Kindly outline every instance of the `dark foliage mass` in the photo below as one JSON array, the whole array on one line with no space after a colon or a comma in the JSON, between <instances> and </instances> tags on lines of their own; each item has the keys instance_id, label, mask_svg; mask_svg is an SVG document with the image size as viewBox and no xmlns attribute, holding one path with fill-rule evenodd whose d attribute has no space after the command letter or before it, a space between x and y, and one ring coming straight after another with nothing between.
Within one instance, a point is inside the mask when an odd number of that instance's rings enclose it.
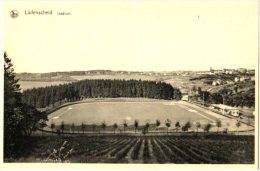
<instances>
[{"instance_id":1,"label":"dark foliage mass","mask_svg":"<svg viewBox=\"0 0 260 171\"><path fill-rule=\"evenodd\" d=\"M252 108L250 107L255 107L255 89L254 87L250 88L246 91L237 91L238 87L234 87L234 90L224 87L224 88L220 90L216 93L212 93L212 94L206 91L198 91L198 94L195 95L191 97L190 98L191 101L203 101L203 98L206 105L207 104L222 104L224 103L226 105L236 107L247 107ZM241 88L245 88L243 87L241 86Z\"/></svg>"},{"instance_id":2,"label":"dark foliage mass","mask_svg":"<svg viewBox=\"0 0 260 171\"><path fill-rule=\"evenodd\" d=\"M175 99L179 100L182 96L180 90L176 88L174 88L169 84L162 82L151 81L133 80L105 80L85 80L68 84L53 86L42 88L36 88L27 90L23 92L23 100L33 106L37 108L43 108L61 102L66 99L66 101L74 101L79 100L83 98L106 98L129 97L139 97L159 99Z\"/></svg>"},{"instance_id":3,"label":"dark foliage mass","mask_svg":"<svg viewBox=\"0 0 260 171\"><path fill-rule=\"evenodd\" d=\"M40 112L33 107L29 105L22 103L22 94L20 91L20 85L16 83L20 80L15 79L16 75L13 68L13 63L12 65L11 60L8 56L6 52L4 54L4 157L14 157L19 155L26 144L26 137L30 136L32 132L38 128L42 128L46 125L45 121L47 120L47 114Z\"/></svg>"}]
</instances>

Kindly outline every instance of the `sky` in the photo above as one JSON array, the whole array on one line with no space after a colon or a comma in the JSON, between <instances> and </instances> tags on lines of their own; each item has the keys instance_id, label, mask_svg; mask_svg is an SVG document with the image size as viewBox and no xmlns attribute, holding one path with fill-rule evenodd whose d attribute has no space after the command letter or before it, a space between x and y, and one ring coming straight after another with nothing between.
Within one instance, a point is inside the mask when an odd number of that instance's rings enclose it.
<instances>
[{"instance_id":1,"label":"sky","mask_svg":"<svg viewBox=\"0 0 260 171\"><path fill-rule=\"evenodd\" d=\"M258 65L258 6L257 1L186 1L182 2L174 1L94 1L78 1L74 2L62 1L40 1L36 2L30 1L21 2L17 1L4 1L2 15L2 36L3 49L12 59L16 72L25 72L40 73L58 71L69 71L103 69L134 71L165 71L188 70L202 70L230 68L245 68L256 69ZM53 10L53 15L25 15L25 10L32 10L36 11ZM17 10L20 15L15 19L11 18L9 13L13 10ZM68 12L72 14L63 16L57 14L57 12Z\"/></svg>"}]
</instances>

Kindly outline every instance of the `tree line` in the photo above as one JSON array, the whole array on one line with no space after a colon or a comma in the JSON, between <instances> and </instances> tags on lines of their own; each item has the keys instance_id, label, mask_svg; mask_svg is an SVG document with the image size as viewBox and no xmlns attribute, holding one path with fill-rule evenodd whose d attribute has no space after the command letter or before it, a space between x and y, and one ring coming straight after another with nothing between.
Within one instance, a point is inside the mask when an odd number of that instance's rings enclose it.
<instances>
[{"instance_id":1,"label":"tree line","mask_svg":"<svg viewBox=\"0 0 260 171\"><path fill-rule=\"evenodd\" d=\"M77 126L74 123L65 125L64 121L62 121L59 127L57 126L52 122L50 127L52 130L52 135L53 135L55 127L57 127L57 134L63 134L65 129L66 131L70 130L74 135L75 131L76 127L77 127L79 133L80 129L83 133L87 130L88 130L92 129L92 133L101 133L99 129L102 129L104 134L106 133L106 128L109 126L113 128L114 134L116 134L116 130L119 129L119 124L115 122L113 125L107 125L107 123L103 120L100 125L95 124L89 125L87 125L82 122L82 124ZM175 126L174 130L177 132L180 130L187 133L188 135L190 127L194 124L197 130L197 136L199 132L198 130L201 129L204 131L204 136L206 131L208 133L211 128L212 128L212 123L201 124L198 120L195 124L190 121L188 121L181 126L180 121L176 121L174 125L170 119L166 119L165 121L166 131L167 135L169 132L169 128L172 126ZM158 118L155 123L150 123L150 120L147 120L145 124L141 126L139 123L139 120L135 119L133 125L131 125L131 130L132 129L134 129L135 135L138 128L142 129L142 134L146 134L149 133L149 127L152 125L156 125L155 130L159 131L161 134L163 130L158 128L163 125L161 121ZM219 133L219 129L223 126L222 122L219 118L215 120L215 125L217 128L217 134ZM125 132L129 124L125 119L122 124L123 128L123 133L127 133ZM226 128L223 129L223 133L227 134L228 130L229 125L230 126L229 122L226 122ZM241 125L241 123L238 119L235 124L238 129ZM249 118L246 124L248 128L247 131L248 132L251 122ZM120 128L120 133L122 133ZM134 126L134 128L132 128L132 126ZM237 128L237 132L238 134L238 130Z\"/></svg>"},{"instance_id":2,"label":"tree line","mask_svg":"<svg viewBox=\"0 0 260 171\"><path fill-rule=\"evenodd\" d=\"M48 86L44 88L37 88L25 90L23 93L23 101L37 108L44 108L51 105L64 101L75 101L80 100L84 98L107 98L130 97L138 97L159 99L163 99L167 100L174 99L179 100L183 97L179 89L173 87L169 84L162 82L151 81L133 80L108 80L100 79L98 80L84 80L67 84L51 86Z\"/></svg>"}]
</instances>

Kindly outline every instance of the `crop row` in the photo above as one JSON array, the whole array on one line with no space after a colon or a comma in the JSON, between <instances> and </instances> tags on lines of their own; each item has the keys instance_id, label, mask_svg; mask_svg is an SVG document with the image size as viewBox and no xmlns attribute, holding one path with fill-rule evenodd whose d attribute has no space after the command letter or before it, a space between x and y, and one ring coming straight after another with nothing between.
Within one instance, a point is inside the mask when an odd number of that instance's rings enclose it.
<instances>
[{"instance_id":1,"label":"crop row","mask_svg":"<svg viewBox=\"0 0 260 171\"><path fill-rule=\"evenodd\" d=\"M74 150L72 154L73 160L70 162L78 162L76 158L89 158L83 162L88 162L89 159L106 163L112 162L123 163L164 163L187 164L217 164L240 163L254 163L254 144L252 140L248 139L226 139L224 138L219 140L200 138L166 137L118 137L120 138L106 137L93 138L91 137L73 137L67 140ZM51 146L55 148L59 146L59 142L55 140L53 141L43 141L41 148L34 149L34 153L38 153L37 157L42 154L42 157L47 157L40 151L46 149Z\"/></svg>"}]
</instances>

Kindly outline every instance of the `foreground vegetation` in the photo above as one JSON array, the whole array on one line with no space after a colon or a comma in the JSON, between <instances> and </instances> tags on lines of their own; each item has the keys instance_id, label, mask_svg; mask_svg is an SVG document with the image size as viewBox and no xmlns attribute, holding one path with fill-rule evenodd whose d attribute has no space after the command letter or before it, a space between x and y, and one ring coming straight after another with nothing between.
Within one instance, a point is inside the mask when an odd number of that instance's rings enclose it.
<instances>
[{"instance_id":1,"label":"foreground vegetation","mask_svg":"<svg viewBox=\"0 0 260 171\"><path fill-rule=\"evenodd\" d=\"M18 156L21 154L25 143L26 145L26 137L31 135L33 131L34 131L38 128L42 128L46 126L47 117L47 113L40 112L34 107L22 102L22 94L20 91L20 85L16 83L20 80L15 79L16 75L14 72L13 65L11 61L6 52L4 52L4 158L8 158Z\"/></svg>"},{"instance_id":2,"label":"foreground vegetation","mask_svg":"<svg viewBox=\"0 0 260 171\"><path fill-rule=\"evenodd\" d=\"M25 148L23 155L15 159L6 159L5 162L61 162L84 163L161 163L192 164L234 164L232 163L250 164L254 163L254 136L236 136L226 135L224 136L212 135L204 137L196 136L173 136L151 137L146 136L138 137L116 136L93 136L89 137L85 136L65 137L60 136L40 137L31 137L29 140L32 145L27 144L29 148Z\"/></svg>"}]
</instances>

